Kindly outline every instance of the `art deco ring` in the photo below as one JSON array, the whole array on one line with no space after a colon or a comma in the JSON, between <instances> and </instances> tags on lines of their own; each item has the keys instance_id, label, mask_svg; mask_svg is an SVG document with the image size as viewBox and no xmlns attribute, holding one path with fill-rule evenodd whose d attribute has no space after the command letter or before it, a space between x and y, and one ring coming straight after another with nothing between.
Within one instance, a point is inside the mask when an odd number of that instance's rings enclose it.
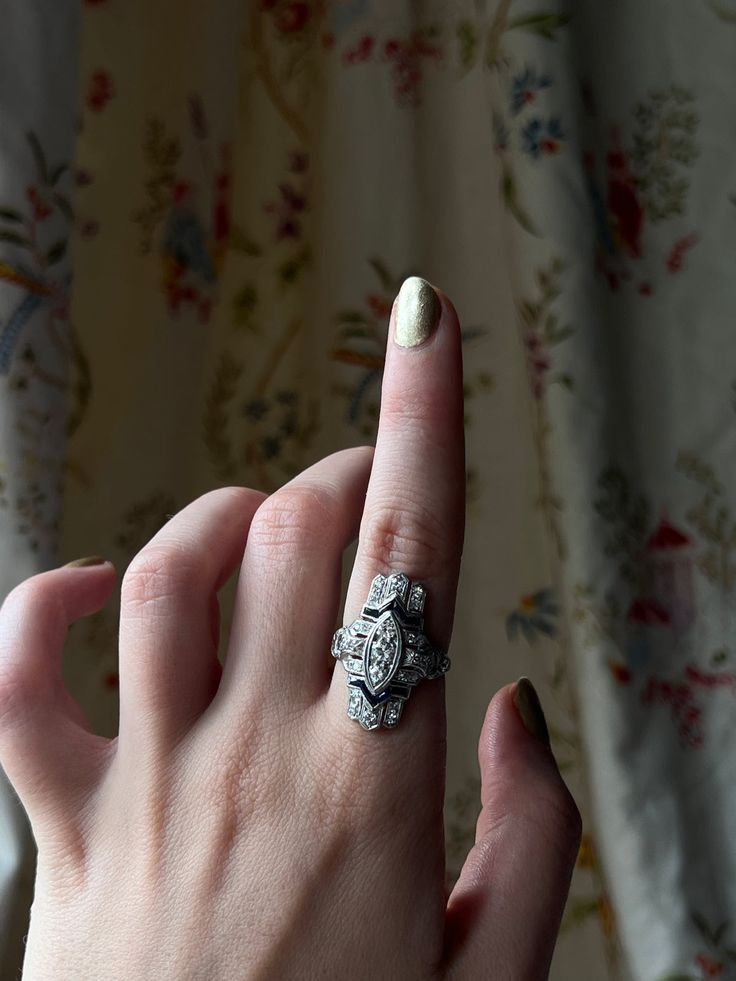
<instances>
[{"instance_id":1,"label":"art deco ring","mask_svg":"<svg viewBox=\"0 0 736 981\"><path fill-rule=\"evenodd\" d=\"M404 704L413 689L421 680L437 678L449 670L450 660L444 651L432 646L423 632L423 616L426 597L426 588L401 572L375 576L359 618L349 625L336 630L332 643L332 655L340 660L347 673L348 703L347 714L367 730L397 726Z\"/></svg>"}]
</instances>

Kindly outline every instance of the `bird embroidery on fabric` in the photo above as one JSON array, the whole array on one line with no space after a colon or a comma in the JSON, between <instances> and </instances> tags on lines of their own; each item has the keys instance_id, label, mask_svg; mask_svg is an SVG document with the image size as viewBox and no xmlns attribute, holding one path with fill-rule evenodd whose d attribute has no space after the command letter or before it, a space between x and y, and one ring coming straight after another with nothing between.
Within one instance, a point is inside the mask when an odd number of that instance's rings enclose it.
<instances>
[{"instance_id":1,"label":"bird embroidery on fabric","mask_svg":"<svg viewBox=\"0 0 736 981\"><path fill-rule=\"evenodd\" d=\"M596 176L594 155L589 152L585 154L583 160L600 248L607 255L612 258L623 256L638 259L642 257L642 233L644 224L645 210L639 196L636 179L631 170L628 155L615 140L615 147L606 155L606 176L603 188Z\"/></svg>"},{"instance_id":2,"label":"bird embroidery on fabric","mask_svg":"<svg viewBox=\"0 0 736 981\"><path fill-rule=\"evenodd\" d=\"M636 182L630 169L627 154L621 149L617 149L607 154L608 189L606 201L609 221L613 231L618 249L633 258L640 258L642 253L641 244L641 236L644 217L644 209L638 197Z\"/></svg>"},{"instance_id":3,"label":"bird embroidery on fabric","mask_svg":"<svg viewBox=\"0 0 736 981\"><path fill-rule=\"evenodd\" d=\"M161 246L162 284L167 297L170 313L177 313L183 303L191 303L198 309L200 320L207 321L212 303L212 292L224 259L230 232L229 201L230 183L228 154L224 149L222 170L217 174L214 185L212 228L208 229L200 217L196 201L196 190L189 181L179 180L174 186L171 207L165 222Z\"/></svg>"},{"instance_id":4,"label":"bird embroidery on fabric","mask_svg":"<svg viewBox=\"0 0 736 981\"><path fill-rule=\"evenodd\" d=\"M168 217L164 233L163 254L183 270L191 270L199 275L208 283L214 281L215 275L212 260L207 247L207 238L204 226L192 206L192 189L186 181L179 181L174 190L174 202Z\"/></svg>"},{"instance_id":5,"label":"bird embroidery on fabric","mask_svg":"<svg viewBox=\"0 0 736 981\"><path fill-rule=\"evenodd\" d=\"M22 300L16 307L0 333L0 375L8 375L13 354L21 332L36 310L53 291L50 286L38 280L31 274L4 261L0 261L0 279L21 286L26 292Z\"/></svg>"}]
</instances>

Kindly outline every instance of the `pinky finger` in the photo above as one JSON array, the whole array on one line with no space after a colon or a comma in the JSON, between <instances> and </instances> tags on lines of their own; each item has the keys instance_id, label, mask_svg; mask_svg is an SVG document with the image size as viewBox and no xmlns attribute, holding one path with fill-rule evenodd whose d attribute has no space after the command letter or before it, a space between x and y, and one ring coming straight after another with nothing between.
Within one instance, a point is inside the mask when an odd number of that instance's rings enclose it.
<instances>
[{"instance_id":1,"label":"pinky finger","mask_svg":"<svg viewBox=\"0 0 736 981\"><path fill-rule=\"evenodd\" d=\"M27 812L39 845L43 834L45 817L52 816L55 824L66 806L73 805L87 792L107 757L111 741L94 733L82 709L67 690L62 677L62 653L70 624L102 608L115 581L115 569L110 563L74 568L65 566L34 575L20 583L8 594L0 608L0 763Z\"/></svg>"}]
</instances>

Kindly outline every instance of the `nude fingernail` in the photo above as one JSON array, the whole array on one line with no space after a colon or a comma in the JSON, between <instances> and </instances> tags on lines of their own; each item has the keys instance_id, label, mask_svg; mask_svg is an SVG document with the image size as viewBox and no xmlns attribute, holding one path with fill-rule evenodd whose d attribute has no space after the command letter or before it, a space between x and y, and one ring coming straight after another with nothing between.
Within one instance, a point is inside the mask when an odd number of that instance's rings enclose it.
<instances>
[{"instance_id":1,"label":"nude fingernail","mask_svg":"<svg viewBox=\"0 0 736 981\"><path fill-rule=\"evenodd\" d=\"M516 683L513 699L523 723L529 732L549 747L550 739L545 717L536 691L529 678L522 676Z\"/></svg>"},{"instance_id":2,"label":"nude fingernail","mask_svg":"<svg viewBox=\"0 0 736 981\"><path fill-rule=\"evenodd\" d=\"M433 334L440 320L442 308L438 295L429 283L421 277L411 276L404 281L398 294L395 324L395 340L398 345L405 348L415 347L423 343Z\"/></svg>"},{"instance_id":3,"label":"nude fingernail","mask_svg":"<svg viewBox=\"0 0 736 981\"><path fill-rule=\"evenodd\" d=\"M83 557L72 561L65 564L64 567L81 567L102 564L108 561L104 557L96 556Z\"/></svg>"}]
</instances>

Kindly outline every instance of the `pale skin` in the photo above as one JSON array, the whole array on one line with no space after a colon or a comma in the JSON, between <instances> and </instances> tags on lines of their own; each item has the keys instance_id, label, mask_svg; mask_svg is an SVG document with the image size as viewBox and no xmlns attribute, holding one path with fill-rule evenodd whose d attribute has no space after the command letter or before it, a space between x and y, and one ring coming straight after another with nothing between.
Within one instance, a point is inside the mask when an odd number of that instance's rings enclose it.
<instances>
[{"instance_id":1,"label":"pale skin","mask_svg":"<svg viewBox=\"0 0 736 981\"><path fill-rule=\"evenodd\" d=\"M62 648L70 624L101 609L117 583L112 564L49 570L25 580L10 593L0 609L0 761L29 815L38 850L37 876L23 975L24 981L352 979L538 981L546 979L580 839L580 816L547 744L524 725L509 683L491 698L478 742L483 799L474 846L449 897L444 886L445 678L423 682L413 691L397 728L366 731L347 716L346 671L329 655L332 632L358 616L374 574L402 570L428 587L426 631L435 643L449 647L464 531L464 462L461 340L456 310L441 291L442 316L434 334L415 348L395 344L395 306L391 316L377 445L335 452L269 496L246 487L222 487L204 494L171 518L131 562L121 581L119 733L113 740L96 735L61 680ZM223 668L217 658L218 589L238 572L233 620ZM360 533L344 611L339 608L342 551ZM454 667L464 652L450 649Z\"/></svg>"}]
</instances>

